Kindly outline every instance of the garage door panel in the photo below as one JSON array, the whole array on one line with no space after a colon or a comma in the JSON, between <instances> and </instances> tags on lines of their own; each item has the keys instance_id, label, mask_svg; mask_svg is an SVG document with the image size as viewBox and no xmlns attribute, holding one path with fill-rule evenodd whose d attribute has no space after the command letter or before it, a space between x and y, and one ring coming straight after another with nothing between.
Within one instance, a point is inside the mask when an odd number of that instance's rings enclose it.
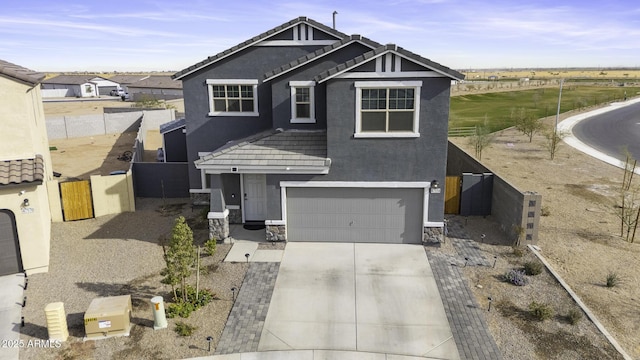
<instances>
[{"instance_id":1,"label":"garage door panel","mask_svg":"<svg viewBox=\"0 0 640 360\"><path fill-rule=\"evenodd\" d=\"M422 215L423 189L395 188L391 189L385 188L287 188L287 236L289 241L367 242L374 243L420 243L422 235Z\"/></svg>"},{"instance_id":2,"label":"garage door panel","mask_svg":"<svg viewBox=\"0 0 640 360\"><path fill-rule=\"evenodd\" d=\"M15 218L11 212L7 210L0 210L0 276L17 273L23 271L22 266L16 227L15 222Z\"/></svg>"}]
</instances>

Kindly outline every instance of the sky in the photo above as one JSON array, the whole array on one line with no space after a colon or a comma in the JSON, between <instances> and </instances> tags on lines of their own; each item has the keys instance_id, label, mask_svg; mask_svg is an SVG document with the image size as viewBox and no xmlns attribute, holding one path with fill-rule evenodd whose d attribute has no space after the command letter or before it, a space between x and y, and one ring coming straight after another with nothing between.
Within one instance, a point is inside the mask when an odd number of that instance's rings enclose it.
<instances>
[{"instance_id":1,"label":"sky","mask_svg":"<svg viewBox=\"0 0 640 360\"><path fill-rule=\"evenodd\" d=\"M593 0L395 0L339 1L191 0L117 0L0 0L0 59L41 72L76 71L110 72L115 71L178 71L299 16L305 16L332 27L332 13L337 10L336 29L347 34L359 34L383 44L392 43L456 70L499 68L640 67L640 3L632 0L597 1Z\"/></svg>"}]
</instances>

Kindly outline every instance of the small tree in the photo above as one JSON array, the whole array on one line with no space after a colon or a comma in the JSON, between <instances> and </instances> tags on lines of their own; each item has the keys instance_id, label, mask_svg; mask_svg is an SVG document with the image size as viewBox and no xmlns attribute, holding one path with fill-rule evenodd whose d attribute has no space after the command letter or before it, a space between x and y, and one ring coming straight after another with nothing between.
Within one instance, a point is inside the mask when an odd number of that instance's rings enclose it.
<instances>
[{"instance_id":1,"label":"small tree","mask_svg":"<svg viewBox=\"0 0 640 360\"><path fill-rule=\"evenodd\" d=\"M553 160L557 152L559 143L567 136L567 133L563 131L558 131L554 129L550 129L545 134L546 141L543 146L546 148L550 155L550 159Z\"/></svg>"},{"instance_id":2,"label":"small tree","mask_svg":"<svg viewBox=\"0 0 640 360\"><path fill-rule=\"evenodd\" d=\"M186 280L191 274L197 259L195 249L193 245L193 233L186 222L185 217L181 216L176 219L172 232L170 240L164 256L167 267L162 273L165 277L162 281L173 286L180 284L182 289L181 293L183 301L187 301ZM174 301L178 301L176 293L174 288Z\"/></svg>"},{"instance_id":3,"label":"small tree","mask_svg":"<svg viewBox=\"0 0 640 360\"><path fill-rule=\"evenodd\" d=\"M485 120L483 126L476 126L475 130L473 135L469 137L469 144L474 147L475 155L478 160L481 160L482 152L485 148L489 147L493 139L493 135L490 131L487 125L487 117L485 114Z\"/></svg>"},{"instance_id":4,"label":"small tree","mask_svg":"<svg viewBox=\"0 0 640 360\"><path fill-rule=\"evenodd\" d=\"M621 232L620 236L624 236L626 241L634 243L636 231L640 222L640 197L638 188L632 188L632 182L636 167L637 161L633 159L627 148L623 149L626 154L626 159L625 163L623 181L620 189L621 203L618 207L618 211L617 215L621 220Z\"/></svg>"},{"instance_id":5,"label":"small tree","mask_svg":"<svg viewBox=\"0 0 640 360\"><path fill-rule=\"evenodd\" d=\"M543 129L543 125L541 121L530 114L529 114L525 108L521 108L517 110L512 109L511 116L517 130L521 132L528 137L530 142L532 142L532 139L535 134Z\"/></svg>"}]
</instances>

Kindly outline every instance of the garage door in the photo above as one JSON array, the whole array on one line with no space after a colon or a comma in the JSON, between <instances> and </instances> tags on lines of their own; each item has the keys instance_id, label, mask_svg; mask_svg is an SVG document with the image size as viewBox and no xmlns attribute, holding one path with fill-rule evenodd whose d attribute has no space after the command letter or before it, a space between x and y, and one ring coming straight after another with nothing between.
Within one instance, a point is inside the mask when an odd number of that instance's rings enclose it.
<instances>
[{"instance_id":1,"label":"garage door","mask_svg":"<svg viewBox=\"0 0 640 360\"><path fill-rule=\"evenodd\" d=\"M15 218L12 212L7 210L0 210L0 276L22 272L22 265L20 256L18 239L17 234L17 230L15 224Z\"/></svg>"},{"instance_id":2,"label":"garage door","mask_svg":"<svg viewBox=\"0 0 640 360\"><path fill-rule=\"evenodd\" d=\"M422 239L423 197L423 189L393 188L287 188L287 241L386 243L420 243Z\"/></svg>"}]
</instances>

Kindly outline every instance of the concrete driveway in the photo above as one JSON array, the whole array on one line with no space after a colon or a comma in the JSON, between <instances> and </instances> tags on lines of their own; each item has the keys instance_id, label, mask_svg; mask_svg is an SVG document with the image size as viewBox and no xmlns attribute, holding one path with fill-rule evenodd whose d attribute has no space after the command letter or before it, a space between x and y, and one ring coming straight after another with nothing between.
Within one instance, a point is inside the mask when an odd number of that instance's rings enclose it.
<instances>
[{"instance_id":1,"label":"concrete driveway","mask_svg":"<svg viewBox=\"0 0 640 360\"><path fill-rule=\"evenodd\" d=\"M259 351L320 349L392 354L442 359L460 359L447 319L434 277L423 247L416 245L320 243L288 243L282 261L258 347Z\"/></svg>"},{"instance_id":2,"label":"concrete driveway","mask_svg":"<svg viewBox=\"0 0 640 360\"><path fill-rule=\"evenodd\" d=\"M20 328L25 277L23 273L0 276L0 341L3 341L0 345L0 360L11 360L18 359L19 349L18 342L20 338Z\"/></svg>"}]
</instances>

